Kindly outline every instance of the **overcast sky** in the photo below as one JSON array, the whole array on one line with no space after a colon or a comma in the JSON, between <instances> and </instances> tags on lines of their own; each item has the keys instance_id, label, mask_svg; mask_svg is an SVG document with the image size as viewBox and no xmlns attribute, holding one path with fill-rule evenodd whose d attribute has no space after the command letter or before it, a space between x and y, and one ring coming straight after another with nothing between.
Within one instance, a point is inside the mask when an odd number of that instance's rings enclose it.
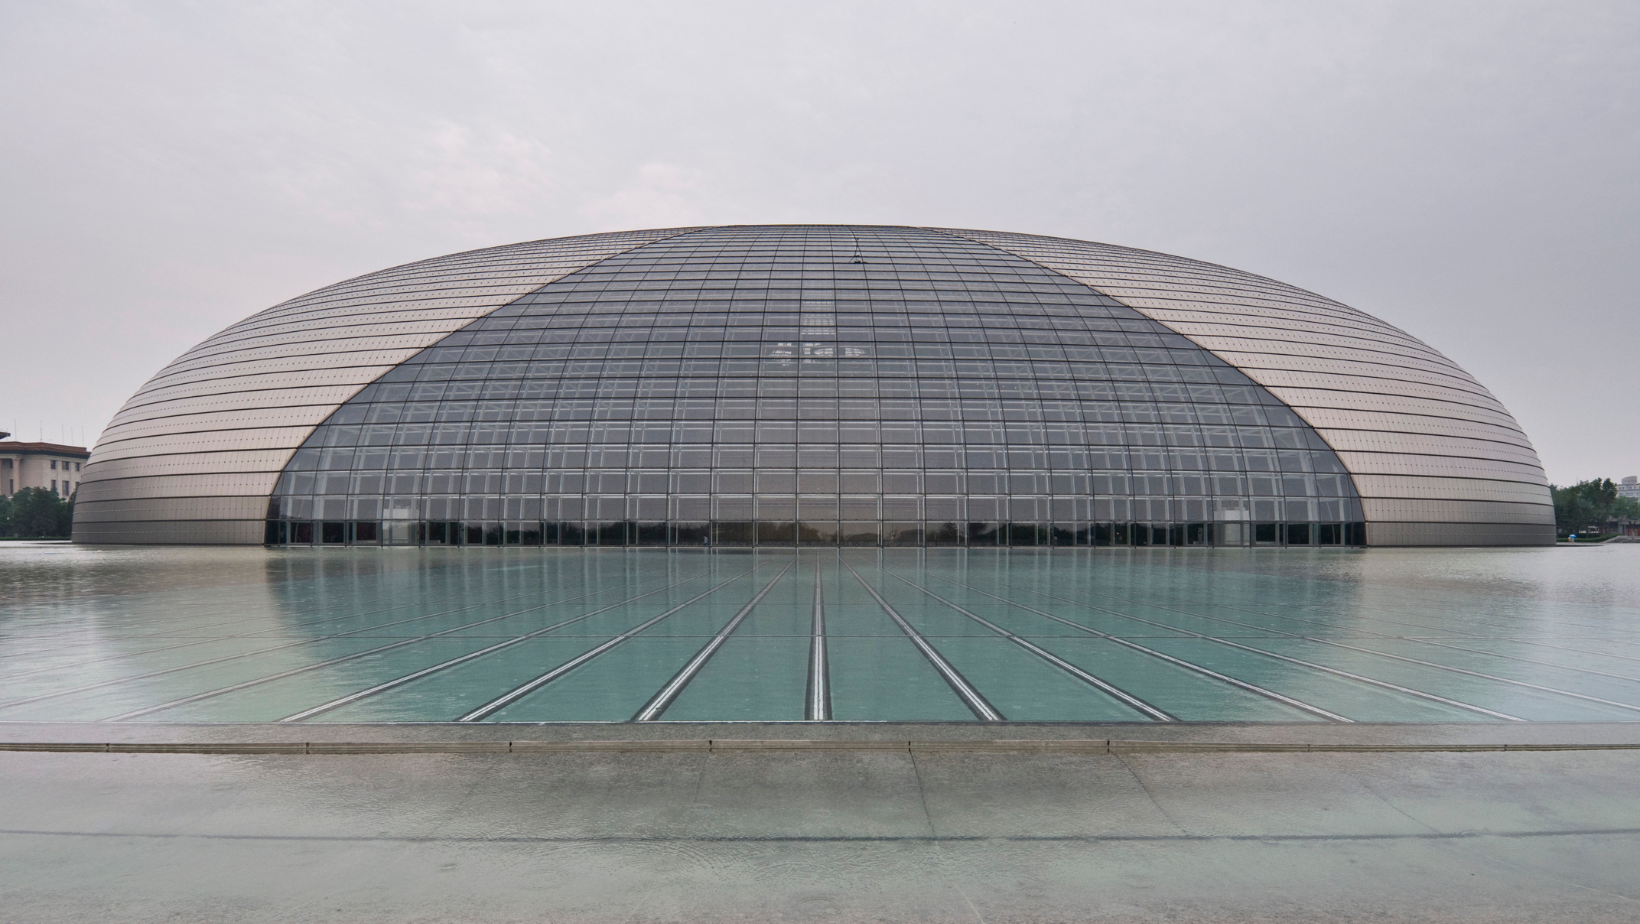
<instances>
[{"instance_id":1,"label":"overcast sky","mask_svg":"<svg viewBox=\"0 0 1640 924\"><path fill-rule=\"evenodd\" d=\"M1171 252L1265 274L1335 298L1399 325L1456 360L1498 396L1528 431L1555 482L1640 472L1640 3L1457 3L841 3L83 3L0 0L0 342L5 345L0 427L27 439L91 441L128 396L181 351L254 311L350 276L458 250L569 234L698 223L833 222L960 226L1058 235Z\"/></svg>"}]
</instances>

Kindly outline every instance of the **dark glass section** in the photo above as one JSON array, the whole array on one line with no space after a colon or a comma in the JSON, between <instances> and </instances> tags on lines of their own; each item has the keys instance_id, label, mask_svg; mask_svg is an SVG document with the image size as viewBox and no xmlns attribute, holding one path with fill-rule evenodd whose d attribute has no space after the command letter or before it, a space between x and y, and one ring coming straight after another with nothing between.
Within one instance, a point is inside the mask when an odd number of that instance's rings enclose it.
<instances>
[{"instance_id":1,"label":"dark glass section","mask_svg":"<svg viewBox=\"0 0 1640 924\"><path fill-rule=\"evenodd\" d=\"M616 256L522 297L411 358L342 406L294 455L275 491L270 541L302 542L317 522L323 543L344 523L369 523L353 540L387 544L776 546L817 545L1156 545L1339 544L1359 537L1360 506L1342 464L1318 436L1274 396L1211 354L1109 297L1019 257L934 231L878 227L732 227L683 234Z\"/></svg>"}]
</instances>

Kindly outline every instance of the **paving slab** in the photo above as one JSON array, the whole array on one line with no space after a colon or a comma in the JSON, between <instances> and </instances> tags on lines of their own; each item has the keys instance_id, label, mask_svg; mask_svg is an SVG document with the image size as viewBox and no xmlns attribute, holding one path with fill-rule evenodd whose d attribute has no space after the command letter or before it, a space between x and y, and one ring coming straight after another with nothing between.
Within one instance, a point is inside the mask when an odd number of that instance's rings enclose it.
<instances>
[{"instance_id":1,"label":"paving slab","mask_svg":"<svg viewBox=\"0 0 1640 924\"><path fill-rule=\"evenodd\" d=\"M0 752L0 904L9 920L448 921L899 921L1640 920L1634 870L1640 859L1640 754L1630 751L1269 753L1185 750L1109 754L900 747L641 750L610 748L545 753L244 755Z\"/></svg>"}]
</instances>

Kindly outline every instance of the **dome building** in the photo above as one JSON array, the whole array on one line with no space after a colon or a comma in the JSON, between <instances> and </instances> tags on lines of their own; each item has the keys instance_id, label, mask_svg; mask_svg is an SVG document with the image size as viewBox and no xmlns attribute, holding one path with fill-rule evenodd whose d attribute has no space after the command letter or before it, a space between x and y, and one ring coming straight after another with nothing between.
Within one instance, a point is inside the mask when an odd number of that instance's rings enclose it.
<instances>
[{"instance_id":1,"label":"dome building","mask_svg":"<svg viewBox=\"0 0 1640 924\"><path fill-rule=\"evenodd\" d=\"M1500 545L1553 542L1553 514L1545 475L1531 444L1505 408L1465 371L1409 334L1350 307L1266 278L1183 258L1101 244L998 232L879 226L725 226L604 234L525 243L441 257L356 278L267 309L207 339L155 375L116 415L84 467L73 532L76 542L312 545L967 546L1199 546Z\"/></svg>"}]
</instances>

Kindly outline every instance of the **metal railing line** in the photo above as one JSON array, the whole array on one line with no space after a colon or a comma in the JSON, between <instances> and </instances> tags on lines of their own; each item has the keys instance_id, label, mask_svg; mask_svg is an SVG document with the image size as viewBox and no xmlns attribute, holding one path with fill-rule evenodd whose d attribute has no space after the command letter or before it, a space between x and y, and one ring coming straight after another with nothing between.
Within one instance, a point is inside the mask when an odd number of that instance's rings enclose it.
<instances>
[{"instance_id":1,"label":"metal railing line","mask_svg":"<svg viewBox=\"0 0 1640 924\"><path fill-rule=\"evenodd\" d=\"M297 722L361 700L483 656L540 636L630 603L699 579L703 576L698 575L617 602L502 642L411 673L283 718L280 722Z\"/></svg>"},{"instance_id":2,"label":"metal railing line","mask_svg":"<svg viewBox=\"0 0 1640 924\"><path fill-rule=\"evenodd\" d=\"M655 720L663 713L724 643L740 624L796 563L796 557L783 568L760 590L687 662L685 666L634 715L633 721L646 722Z\"/></svg>"},{"instance_id":3,"label":"metal railing line","mask_svg":"<svg viewBox=\"0 0 1640 924\"><path fill-rule=\"evenodd\" d=\"M475 722L483 719L588 662L677 612L763 566L759 563L644 622L473 710L458 718L456 722Z\"/></svg>"},{"instance_id":4,"label":"metal railing line","mask_svg":"<svg viewBox=\"0 0 1640 924\"><path fill-rule=\"evenodd\" d=\"M975 621L1070 675L1118 700L1125 705L1154 720L1161 722L1178 722L1177 718L1153 705L1113 685L1006 629L993 623L923 586L884 568L882 572L917 589L950 608Z\"/></svg>"},{"instance_id":5,"label":"metal railing line","mask_svg":"<svg viewBox=\"0 0 1640 924\"><path fill-rule=\"evenodd\" d=\"M972 713L983 721L1005 721L1003 715L993 706L902 616L847 562L840 559L841 563L857 580L940 674Z\"/></svg>"}]
</instances>

